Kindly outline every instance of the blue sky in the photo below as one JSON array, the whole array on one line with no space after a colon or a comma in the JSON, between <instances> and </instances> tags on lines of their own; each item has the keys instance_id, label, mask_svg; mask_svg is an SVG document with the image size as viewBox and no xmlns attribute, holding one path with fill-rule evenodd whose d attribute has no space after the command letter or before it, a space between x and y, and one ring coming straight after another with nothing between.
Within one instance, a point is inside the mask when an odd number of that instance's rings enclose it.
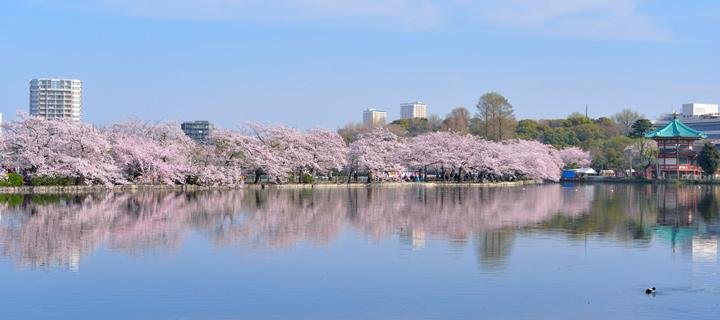
<instances>
[{"instance_id":1,"label":"blue sky","mask_svg":"<svg viewBox=\"0 0 720 320\"><path fill-rule=\"evenodd\" d=\"M518 118L560 118L589 105L591 116L609 115L629 106L651 117L678 109L686 101L720 103L720 4L715 1L571 0L540 1L404 0L81 0L5 0L0 8L0 111L11 120L17 110L27 111L29 79L36 77L70 77L84 80L84 120L101 125L136 117L148 121L208 119L224 127L234 127L245 121L283 123L302 128L317 126L337 128L350 121L360 121L363 108L376 107L387 110L391 119L399 116L399 103L418 100L428 103L430 113L443 116L457 105L472 109L484 92L498 91L511 100Z\"/></svg>"}]
</instances>

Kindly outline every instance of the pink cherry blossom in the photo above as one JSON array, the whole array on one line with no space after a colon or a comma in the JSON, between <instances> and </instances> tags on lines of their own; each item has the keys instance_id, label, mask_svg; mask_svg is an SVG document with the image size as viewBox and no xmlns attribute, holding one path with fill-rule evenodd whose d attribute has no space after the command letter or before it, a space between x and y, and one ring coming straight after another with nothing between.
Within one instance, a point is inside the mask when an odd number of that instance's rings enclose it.
<instances>
[{"instance_id":1,"label":"pink cherry blossom","mask_svg":"<svg viewBox=\"0 0 720 320\"><path fill-rule=\"evenodd\" d=\"M18 170L30 178L38 176L66 177L73 179L80 184L102 184L123 183L123 179L111 156L111 147L102 131L88 124L65 119L49 120L21 115L20 119L3 125L4 131L2 136L3 162L4 167Z\"/></svg>"},{"instance_id":2,"label":"pink cherry blossom","mask_svg":"<svg viewBox=\"0 0 720 320\"><path fill-rule=\"evenodd\" d=\"M584 167L591 165L592 158L589 152L583 150L577 147L570 147L560 150L559 149L559 154L566 167L576 163L577 166Z\"/></svg>"},{"instance_id":3,"label":"pink cherry blossom","mask_svg":"<svg viewBox=\"0 0 720 320\"><path fill-rule=\"evenodd\" d=\"M112 147L112 154L115 162L129 181L136 183L184 184L191 170L190 158L195 142L186 136L176 123L163 123L152 125L136 121L129 121L111 126L108 131L109 140Z\"/></svg>"},{"instance_id":4,"label":"pink cherry blossom","mask_svg":"<svg viewBox=\"0 0 720 320\"><path fill-rule=\"evenodd\" d=\"M562 168L571 164L589 165L591 159L588 153L577 148L559 150L536 141L510 140L499 142L487 141L475 136L450 132L430 132L407 139L399 137L384 127L363 134L348 146L338 133L319 128L303 131L286 126L249 123L240 131L217 129L204 144L199 144L187 137L176 123L170 122L151 124L138 121L129 121L113 125L106 129L99 129L87 124L60 119L52 120L22 116L19 120L4 124L5 132L2 138L3 165L8 169L17 170L29 178L44 176L71 178L75 184L161 184L238 185L244 182L244 174L254 174L258 183L260 176L268 177L271 183L284 183L293 178L299 181L304 174L331 176L337 172L368 174L372 181L397 179L405 171L438 173L442 180L452 176L460 180L467 178L475 181L558 180Z\"/></svg>"},{"instance_id":5,"label":"pink cherry blossom","mask_svg":"<svg viewBox=\"0 0 720 320\"><path fill-rule=\"evenodd\" d=\"M405 169L401 161L402 155L406 154L406 146L400 138L385 128L379 128L362 135L357 140L350 144L349 150L350 168L350 172L357 171L369 173L374 180L390 179L386 173L401 172Z\"/></svg>"}]
</instances>

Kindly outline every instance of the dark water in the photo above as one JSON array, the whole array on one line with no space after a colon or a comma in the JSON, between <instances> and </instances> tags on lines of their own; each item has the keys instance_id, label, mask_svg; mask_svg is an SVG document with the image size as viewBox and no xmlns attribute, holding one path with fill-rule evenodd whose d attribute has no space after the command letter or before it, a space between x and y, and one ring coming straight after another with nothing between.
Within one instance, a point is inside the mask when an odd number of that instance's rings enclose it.
<instances>
[{"instance_id":1,"label":"dark water","mask_svg":"<svg viewBox=\"0 0 720 320\"><path fill-rule=\"evenodd\" d=\"M186 193L124 193L77 196L0 196L0 319L544 319L718 319L720 315L720 270L717 253L720 230L720 188L616 185L539 186L504 188L407 186L394 188L370 188L295 190L251 190ZM657 294L649 297L642 292L649 286L657 286Z\"/></svg>"}]
</instances>

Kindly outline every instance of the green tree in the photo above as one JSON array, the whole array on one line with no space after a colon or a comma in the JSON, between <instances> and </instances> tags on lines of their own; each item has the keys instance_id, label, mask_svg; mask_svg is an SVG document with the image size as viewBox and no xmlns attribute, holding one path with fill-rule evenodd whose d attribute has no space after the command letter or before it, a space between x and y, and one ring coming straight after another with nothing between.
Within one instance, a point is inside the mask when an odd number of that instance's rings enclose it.
<instances>
[{"instance_id":1,"label":"green tree","mask_svg":"<svg viewBox=\"0 0 720 320\"><path fill-rule=\"evenodd\" d=\"M558 148L564 148L572 146L579 146L579 141L574 132L568 129L560 127L562 128L548 128L545 132L543 138L543 143L550 144Z\"/></svg>"},{"instance_id":2,"label":"green tree","mask_svg":"<svg viewBox=\"0 0 720 320\"><path fill-rule=\"evenodd\" d=\"M442 122L436 115L431 115L428 119L424 118L402 119L396 120L390 123L388 129L394 133L403 136L405 135L410 136L416 136L424 133L438 131Z\"/></svg>"},{"instance_id":3,"label":"green tree","mask_svg":"<svg viewBox=\"0 0 720 320\"><path fill-rule=\"evenodd\" d=\"M697 162L703 170L705 176L713 176L717 171L720 164L720 153L712 143L706 142L698 156Z\"/></svg>"},{"instance_id":4,"label":"green tree","mask_svg":"<svg viewBox=\"0 0 720 320\"><path fill-rule=\"evenodd\" d=\"M516 127L516 137L520 139L529 140L538 140L542 137L543 133L537 121L529 119L525 119L520 121L519 121Z\"/></svg>"},{"instance_id":5,"label":"green tree","mask_svg":"<svg viewBox=\"0 0 720 320\"><path fill-rule=\"evenodd\" d=\"M495 92L491 92L483 95L479 100L477 106L481 129L480 131L482 136L489 140L500 141L513 138L515 130L516 122L514 116L513 107L505 97Z\"/></svg>"},{"instance_id":6,"label":"green tree","mask_svg":"<svg viewBox=\"0 0 720 320\"><path fill-rule=\"evenodd\" d=\"M621 170L630 169L632 158L628 156L627 148L633 144L633 140L625 136L616 136L606 140L598 140L593 142L589 149L593 157L593 166L603 169L610 169Z\"/></svg>"},{"instance_id":7,"label":"green tree","mask_svg":"<svg viewBox=\"0 0 720 320\"><path fill-rule=\"evenodd\" d=\"M651 131L653 127L653 124L647 119L638 119L632 124L629 136L633 138L643 138L646 133Z\"/></svg>"},{"instance_id":8,"label":"green tree","mask_svg":"<svg viewBox=\"0 0 720 320\"><path fill-rule=\"evenodd\" d=\"M590 122L591 123L586 123L569 128L573 132L577 138L580 145L585 146L588 141L609 138L604 135L603 130L599 126L594 123Z\"/></svg>"},{"instance_id":9,"label":"green tree","mask_svg":"<svg viewBox=\"0 0 720 320\"><path fill-rule=\"evenodd\" d=\"M607 117L601 117L594 120L594 123L598 125L603 131L605 137L612 137L620 134L620 129L616 123L611 119Z\"/></svg>"},{"instance_id":10,"label":"green tree","mask_svg":"<svg viewBox=\"0 0 720 320\"><path fill-rule=\"evenodd\" d=\"M575 112L575 113L570 114L566 119L562 121L562 125L566 127L571 127L586 124L590 124L594 122L589 118L579 113Z\"/></svg>"}]
</instances>

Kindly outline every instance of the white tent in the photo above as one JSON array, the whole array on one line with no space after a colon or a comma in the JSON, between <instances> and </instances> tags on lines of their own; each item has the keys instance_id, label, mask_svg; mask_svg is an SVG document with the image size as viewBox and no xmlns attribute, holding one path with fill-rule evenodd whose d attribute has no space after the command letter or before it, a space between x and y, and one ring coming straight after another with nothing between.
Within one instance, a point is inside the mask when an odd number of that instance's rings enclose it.
<instances>
[{"instance_id":1,"label":"white tent","mask_svg":"<svg viewBox=\"0 0 720 320\"><path fill-rule=\"evenodd\" d=\"M586 168L575 169L576 173L584 175L595 175L598 173L594 169L586 167Z\"/></svg>"}]
</instances>

